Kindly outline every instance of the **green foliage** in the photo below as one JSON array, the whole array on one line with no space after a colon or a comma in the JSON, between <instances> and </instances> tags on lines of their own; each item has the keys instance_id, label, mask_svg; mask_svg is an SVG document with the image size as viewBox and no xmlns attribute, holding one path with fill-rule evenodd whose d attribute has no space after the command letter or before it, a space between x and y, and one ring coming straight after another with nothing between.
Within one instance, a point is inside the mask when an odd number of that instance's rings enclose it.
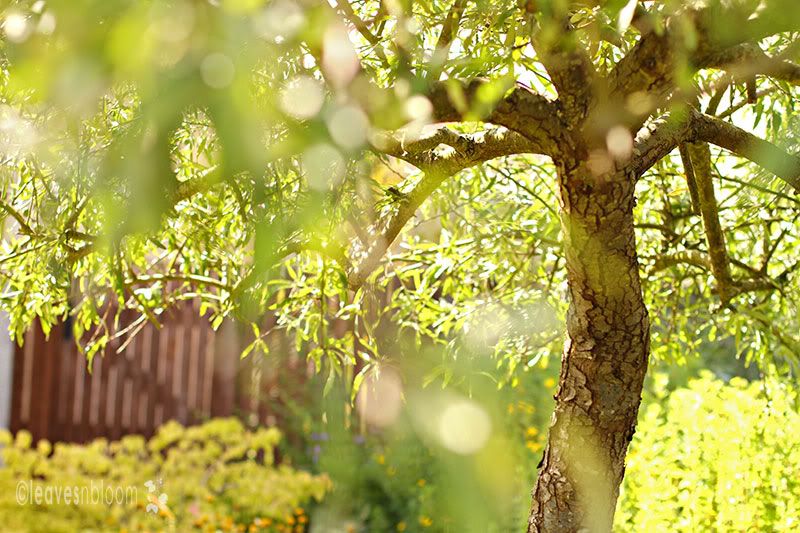
<instances>
[{"instance_id":1,"label":"green foliage","mask_svg":"<svg viewBox=\"0 0 800 533\"><path fill-rule=\"evenodd\" d=\"M207 531L232 531L238 528L262 531L305 531L309 519L304 508L321 500L329 489L328 478L296 470L287 464L273 465L274 449L282 437L277 429L246 430L237 419L215 419L200 426L185 428L174 422L167 423L148 441L139 436L128 436L118 441L96 440L86 445L40 442L32 448L30 434L21 430L15 438L7 433L0 434L1 454L4 467L0 469L0 517L4 530L40 532L107 531L188 531L193 529ZM21 505L15 500L19 484L29 483L33 490L55 487L72 488L73 494L99 487L122 488L129 495L118 499L88 498L81 495L71 506L63 502L37 505L31 502ZM162 501L158 499L162 493L167 497Z\"/></svg>"},{"instance_id":2,"label":"green foliage","mask_svg":"<svg viewBox=\"0 0 800 533\"><path fill-rule=\"evenodd\" d=\"M711 350L717 344L746 363L759 362L765 370L776 366L783 369L796 367L800 346L793 332L800 331L798 319L798 291L791 278L799 265L795 258L800 245L797 230L797 199L781 192L781 187L775 178L749 164L738 162L721 152L714 151L714 164L720 179L715 185L720 201L720 221L726 232L726 242L734 279L750 279L766 274L777 289L751 292L739 295L732 306L721 306L716 294L715 282L709 271L701 265L669 260L677 255L705 249L706 243L699 217L693 214L678 156L667 158L646 175L639 187L637 211L640 261L644 272L643 283L651 318L652 351L655 357L684 364L688 355ZM780 113L794 105L792 100L779 96L772 103L774 112ZM797 127L784 125L775 130L775 135L793 135ZM737 120L750 120L752 115L738 113ZM750 187L759 187L760 191L752 192Z\"/></svg>"},{"instance_id":3,"label":"green foliage","mask_svg":"<svg viewBox=\"0 0 800 533\"><path fill-rule=\"evenodd\" d=\"M601 74L632 49L639 34L622 20L628 2L466 2L446 58L435 52L455 2L341 2L339 13L326 3L288 0L204 2L42 1L3 2L2 75L0 79L0 187L5 229L0 249L1 307L9 313L17 340L36 317L46 330L69 313L81 346L91 358L118 335L108 303L137 311L140 319L126 332L133 334L181 300L196 299L214 327L231 317L251 325L256 340L244 352L268 351L267 335L281 329L321 368L323 357L333 361L337 374L360 358L368 368L391 357L391 343L377 337L387 322L443 347L447 355L434 375L447 375L450 362L476 341L491 348L505 374L499 381L513 385L517 369L559 352L566 304L555 167L548 158L520 155L485 163L446 180L418 212L368 283L354 292L347 285L347 267L358 259L354 244L400 206L421 172L394 158L374 153L371 138L403 125L410 139L432 120L425 95L434 72L453 79L487 78L466 116L479 119L515 81L554 97L555 90L532 43L557 38L566 16ZM651 314L654 355L679 363L703 341L734 343L737 356L786 371L800 354L796 274L798 263L797 200L767 173L715 148L714 159L721 218L736 281L774 281L774 286L737 296L731 306L720 307L709 268L667 260L679 253L707 251L700 216L691 212L681 162L673 153L640 180L636 218L644 287ZM767 77L757 79L760 96L752 106L743 86L729 81L727 72L707 68L681 83L697 88L702 108L715 98L718 114L790 147L797 142L794 87ZM347 49L327 71L320 52L344 25L349 26ZM766 53L792 59L792 34L780 34L761 43ZM650 22L656 29L682 2L652 5ZM467 121L448 128L459 133L481 133L486 125ZM748 18L753 2L714 24ZM781 2L773 0L763 16L782 14ZM687 43L675 43L677 56L694 46L687 31ZM262 329L264 314L276 316L269 330Z\"/></svg>"},{"instance_id":4,"label":"green foliage","mask_svg":"<svg viewBox=\"0 0 800 533\"><path fill-rule=\"evenodd\" d=\"M403 384L403 394L408 400L390 425L382 427L367 424L359 427L346 427L342 405L343 395L336 388L325 398L315 386L320 402L288 419L299 428L286 432L302 434L304 445L286 449L294 463L327 474L335 487L314 515L314 524L323 530L361 533L403 531L419 533L490 532L503 533L517 530L524 521L530 506L529 489L543 452L553 403L556 367L543 368L541 364L526 371L519 369L517 386L497 389L497 385L484 374L469 379L469 370L453 376L447 389L438 378L427 387L421 387L410 378ZM488 439L475 449L457 452L459 445L474 439L475 419L465 419L459 428L441 426L447 407L467 399L490 417L491 430ZM442 438L445 432L456 431L458 440L455 444ZM369 375L359 395L375 385L374 376ZM390 400L378 394L370 400L380 405ZM357 400L356 409L365 417L364 404ZM460 396L459 391L472 390L469 396ZM459 414L450 411L449 417L457 419Z\"/></svg>"},{"instance_id":5,"label":"green foliage","mask_svg":"<svg viewBox=\"0 0 800 533\"><path fill-rule=\"evenodd\" d=\"M626 473L616 516L616 530L621 531L797 531L800 512L800 439L796 429L800 424L797 393L790 388L774 380L748 382L736 377L727 384L707 373L700 378L690 381L688 387L675 390L667 395L663 388L647 402L628 455Z\"/></svg>"}]
</instances>

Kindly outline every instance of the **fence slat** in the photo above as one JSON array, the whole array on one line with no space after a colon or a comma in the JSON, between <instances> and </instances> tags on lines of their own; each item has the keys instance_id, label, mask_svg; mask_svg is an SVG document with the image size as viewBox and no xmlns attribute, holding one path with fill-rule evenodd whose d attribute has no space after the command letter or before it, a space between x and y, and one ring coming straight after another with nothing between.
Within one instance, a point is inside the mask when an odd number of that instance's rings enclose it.
<instances>
[{"instance_id":1,"label":"fence slat","mask_svg":"<svg viewBox=\"0 0 800 533\"><path fill-rule=\"evenodd\" d=\"M13 376L11 430L29 429L36 440L46 438L54 441L85 442L98 437L117 439L126 434L135 433L151 436L160 424L172 419L185 423L197 423L209 417L239 415L249 424L274 421L276 412L268 403L273 400L269 393L277 386L275 365L258 357L238 358L243 345L240 329L227 321L215 332L191 301L164 314L161 328L147 323L118 354L122 339L113 339L103 352L93 357L90 374L87 360L67 334L69 324L57 325L46 340L38 322L26 333L24 346L16 348ZM129 325L136 313L124 311L117 326L107 325L114 332ZM108 311L105 316L114 317L115 313Z\"/></svg>"},{"instance_id":2,"label":"fence slat","mask_svg":"<svg viewBox=\"0 0 800 533\"><path fill-rule=\"evenodd\" d=\"M51 440L60 439L58 423L58 406L59 394L58 387L60 380L61 356L61 347L64 336L64 324L59 324L51 330L49 339L44 343L43 358L44 369L42 373L43 389L40 397L42 422L40 432L41 438L47 438Z\"/></svg>"}]
</instances>

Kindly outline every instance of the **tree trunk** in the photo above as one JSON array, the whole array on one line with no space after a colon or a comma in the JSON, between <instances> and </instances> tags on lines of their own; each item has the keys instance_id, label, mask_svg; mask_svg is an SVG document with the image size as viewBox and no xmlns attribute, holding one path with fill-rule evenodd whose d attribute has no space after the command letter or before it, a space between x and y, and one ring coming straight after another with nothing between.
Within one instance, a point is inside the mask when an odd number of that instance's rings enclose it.
<instances>
[{"instance_id":1,"label":"tree trunk","mask_svg":"<svg viewBox=\"0 0 800 533\"><path fill-rule=\"evenodd\" d=\"M616 502L624 472L625 453L634 433L649 352L649 324L640 284L633 222L634 190L635 180L630 176L615 174L595 177L585 163L570 165L559 164L562 227L567 268L570 304L567 320L567 334L554 413L538 479L534 489L528 532L607 532L611 530Z\"/></svg>"}]
</instances>

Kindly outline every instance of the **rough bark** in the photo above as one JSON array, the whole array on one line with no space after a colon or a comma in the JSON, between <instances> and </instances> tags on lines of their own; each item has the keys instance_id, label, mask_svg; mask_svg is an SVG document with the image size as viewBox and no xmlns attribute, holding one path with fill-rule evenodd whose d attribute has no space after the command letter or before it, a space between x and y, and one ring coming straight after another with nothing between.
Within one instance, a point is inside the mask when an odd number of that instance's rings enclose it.
<instances>
[{"instance_id":1,"label":"rough bark","mask_svg":"<svg viewBox=\"0 0 800 533\"><path fill-rule=\"evenodd\" d=\"M634 432L649 352L649 324L640 283L633 222L635 178L625 174L596 177L582 164L560 165L561 212L569 287L570 307L567 318L567 335L554 414L538 479L534 489L528 532L610 532L620 483L623 479L626 450Z\"/></svg>"}]
</instances>

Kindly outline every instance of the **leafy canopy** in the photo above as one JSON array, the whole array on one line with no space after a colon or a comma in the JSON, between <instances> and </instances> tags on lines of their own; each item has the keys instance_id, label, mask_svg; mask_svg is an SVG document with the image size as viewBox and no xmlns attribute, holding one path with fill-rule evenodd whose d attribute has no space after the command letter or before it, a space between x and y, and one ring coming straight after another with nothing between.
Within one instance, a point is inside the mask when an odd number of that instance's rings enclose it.
<instances>
[{"instance_id":1,"label":"leafy canopy","mask_svg":"<svg viewBox=\"0 0 800 533\"><path fill-rule=\"evenodd\" d=\"M442 344L453 356L476 344L494 352L512 384L515 370L559 349L565 304L563 255L559 235L557 178L551 160L514 145L519 139L482 121L508 92L525 85L552 101L557 91L536 49L561 37L564 16L571 28L571 46L585 48L597 72L608 73L641 39L637 5L646 11L650 31L661 32L672 16L685 25L668 59L681 87L694 94L701 109L792 149L797 145L794 81L761 75L752 79L719 65L698 71L687 66L699 35L690 16L674 15L692 7L686 2L461 1L171 0L4 1L0 94L1 208L5 215L0 265L3 287L1 306L10 313L17 340L36 317L46 329L71 314L78 339L91 357L117 335L132 334L182 300L197 299L215 327L229 316L251 325L255 340L248 350L267 351L270 330L285 329L318 363L325 357L338 369L364 359L366 371L391 353L394 327L409 331L421 341ZM705 341L726 340L743 356L794 365L800 350L797 298L798 198L784 183L753 164L713 147L710 153L721 225L737 290L729 301L720 301L701 215L693 208L681 158L676 150L647 172L638 185L637 236L656 356L681 359ZM797 26L791 2L711 1L704 20L719 43L740 36L743 20ZM793 32L761 39L762 52L789 62L798 55ZM108 325L126 307L141 317L125 332ZM632 137L624 132L608 140L609 153L629 151ZM460 121L432 131L429 123L453 121L441 105L443 91ZM462 82L485 80L472 95ZM501 150L482 153L489 139ZM654 117L671 104L659 102Z\"/></svg>"}]
</instances>

